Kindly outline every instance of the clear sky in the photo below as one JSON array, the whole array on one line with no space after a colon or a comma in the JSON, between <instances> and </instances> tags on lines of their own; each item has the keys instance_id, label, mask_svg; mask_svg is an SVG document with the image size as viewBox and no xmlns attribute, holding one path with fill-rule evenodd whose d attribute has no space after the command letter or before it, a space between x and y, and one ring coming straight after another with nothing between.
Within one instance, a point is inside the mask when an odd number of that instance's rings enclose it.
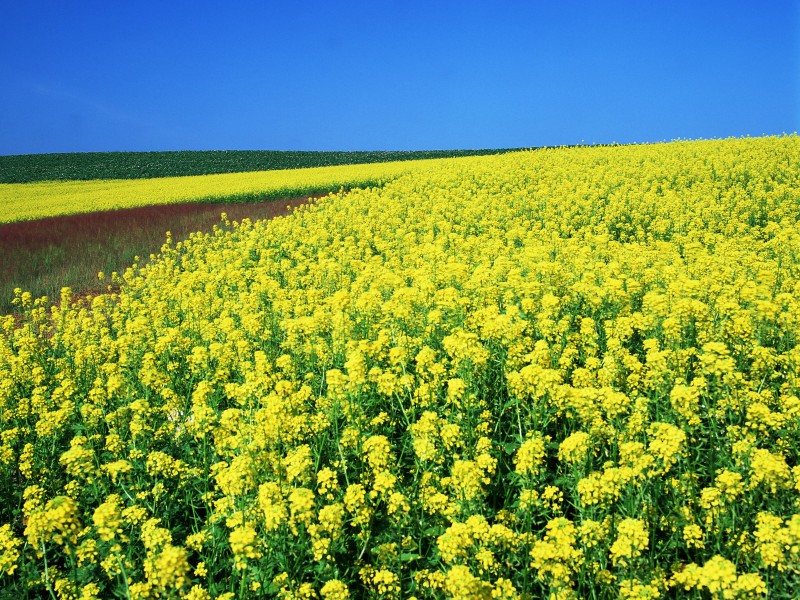
<instances>
[{"instance_id":1,"label":"clear sky","mask_svg":"<svg viewBox=\"0 0 800 600\"><path fill-rule=\"evenodd\" d=\"M788 133L800 129L800 0L625 2L524 1L286 1L220 2L156 0L0 0L0 154L83 151L216 149L374 150L524 147L581 143L635 142Z\"/></svg>"}]
</instances>

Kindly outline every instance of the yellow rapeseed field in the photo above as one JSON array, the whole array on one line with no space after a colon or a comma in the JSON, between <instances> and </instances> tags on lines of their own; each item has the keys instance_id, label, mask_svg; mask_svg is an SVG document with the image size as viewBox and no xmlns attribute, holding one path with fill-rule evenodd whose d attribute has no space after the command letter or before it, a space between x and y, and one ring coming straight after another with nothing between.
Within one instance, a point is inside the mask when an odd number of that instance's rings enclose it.
<instances>
[{"instance_id":1,"label":"yellow rapeseed field","mask_svg":"<svg viewBox=\"0 0 800 600\"><path fill-rule=\"evenodd\" d=\"M50 594L59 598L269 598L339 600L347 598L798 598L800 590L800 138L793 136L618 147L547 150L448 162L373 188L334 195L272 222L223 223L216 233L165 244L158 259L124 273L120 293L75 302L67 288L55 304L18 293L22 316L0 318L0 587L9 597Z\"/></svg>"},{"instance_id":2,"label":"yellow rapeseed field","mask_svg":"<svg viewBox=\"0 0 800 600\"><path fill-rule=\"evenodd\" d=\"M401 174L426 169L454 158L306 168L284 170L143 179L94 180L84 181L59 181L13 184L0 184L0 223L28 220L61 215L86 213L107 210L184 202L217 201L221 198L276 198L305 195L323 190L381 184Z\"/></svg>"}]
</instances>

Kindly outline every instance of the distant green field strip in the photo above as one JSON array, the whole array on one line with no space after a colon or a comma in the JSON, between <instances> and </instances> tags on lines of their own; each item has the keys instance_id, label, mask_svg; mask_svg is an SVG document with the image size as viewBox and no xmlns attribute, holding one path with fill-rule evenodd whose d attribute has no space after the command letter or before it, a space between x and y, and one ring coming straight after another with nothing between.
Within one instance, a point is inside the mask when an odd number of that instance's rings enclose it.
<instances>
[{"instance_id":1,"label":"distant green field strip","mask_svg":"<svg viewBox=\"0 0 800 600\"><path fill-rule=\"evenodd\" d=\"M163 152L108 152L47 154L0 156L0 183L19 183L54 180L133 179L308 168L315 167L484 155L508 152L509 148L475 150L387 151L359 151L345 152L323 151L185 151Z\"/></svg>"},{"instance_id":2,"label":"distant green field strip","mask_svg":"<svg viewBox=\"0 0 800 600\"><path fill-rule=\"evenodd\" d=\"M404 173L433 167L443 161L464 159L434 159L299 169L165 178L49 182L14 184L0 184L0 223L34 219L52 216L191 201L250 201L260 199L292 197L347 188L379 185Z\"/></svg>"}]
</instances>

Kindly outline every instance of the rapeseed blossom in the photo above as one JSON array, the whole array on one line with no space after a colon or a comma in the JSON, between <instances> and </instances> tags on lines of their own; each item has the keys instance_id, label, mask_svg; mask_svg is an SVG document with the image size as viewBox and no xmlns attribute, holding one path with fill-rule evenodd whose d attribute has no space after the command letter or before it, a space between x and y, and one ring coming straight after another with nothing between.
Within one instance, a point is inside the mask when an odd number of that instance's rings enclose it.
<instances>
[{"instance_id":1,"label":"rapeseed blossom","mask_svg":"<svg viewBox=\"0 0 800 600\"><path fill-rule=\"evenodd\" d=\"M0 469L4 483L0 508L0 588L18 596L246 598L535 598L796 597L800 558L800 268L800 143L796 136L599 148L554 149L438 162L387 177L381 185L334 194L272 222L222 221L213 233L167 241L157 257L110 277L120 291L82 299L67 289L52 302L17 291L18 315L0 318Z\"/></svg>"}]
</instances>

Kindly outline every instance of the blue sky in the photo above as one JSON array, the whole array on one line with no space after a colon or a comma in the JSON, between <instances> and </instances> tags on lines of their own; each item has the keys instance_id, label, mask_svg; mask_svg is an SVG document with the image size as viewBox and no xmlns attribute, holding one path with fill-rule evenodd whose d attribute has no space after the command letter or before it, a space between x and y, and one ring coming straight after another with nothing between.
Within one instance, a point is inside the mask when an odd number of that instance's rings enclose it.
<instances>
[{"instance_id":1,"label":"blue sky","mask_svg":"<svg viewBox=\"0 0 800 600\"><path fill-rule=\"evenodd\" d=\"M788 133L800 128L800 1L553 2L473 1L228 2L0 0L0 154L84 151L206 149L374 150L515 147L585 143L633 142Z\"/></svg>"}]
</instances>

